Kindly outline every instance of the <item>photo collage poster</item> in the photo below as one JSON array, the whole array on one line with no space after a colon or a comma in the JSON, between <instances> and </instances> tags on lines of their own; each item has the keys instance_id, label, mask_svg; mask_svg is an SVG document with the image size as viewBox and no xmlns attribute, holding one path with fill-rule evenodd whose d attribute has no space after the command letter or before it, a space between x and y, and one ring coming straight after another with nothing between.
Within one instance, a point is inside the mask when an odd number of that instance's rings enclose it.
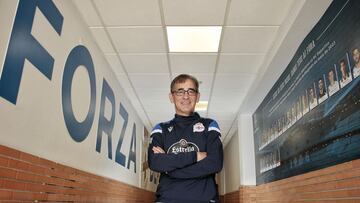
<instances>
[{"instance_id":1,"label":"photo collage poster","mask_svg":"<svg viewBox=\"0 0 360 203\"><path fill-rule=\"evenodd\" d=\"M360 158L360 40L360 1L354 0L339 0L332 3L319 21L299 46L294 56L282 74L253 115L255 152L256 156L256 162L257 184L267 183Z\"/></svg>"}]
</instances>

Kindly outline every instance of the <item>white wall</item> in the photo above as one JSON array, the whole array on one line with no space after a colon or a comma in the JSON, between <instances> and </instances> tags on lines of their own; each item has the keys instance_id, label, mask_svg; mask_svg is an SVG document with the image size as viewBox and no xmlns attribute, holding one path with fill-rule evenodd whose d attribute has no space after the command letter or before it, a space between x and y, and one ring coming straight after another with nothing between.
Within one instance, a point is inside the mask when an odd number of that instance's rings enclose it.
<instances>
[{"instance_id":1,"label":"white wall","mask_svg":"<svg viewBox=\"0 0 360 203\"><path fill-rule=\"evenodd\" d=\"M240 185L239 162L239 141L237 132L235 132L233 136L232 135L228 143L224 149L224 166L223 170L225 175L224 177L225 189L225 193L233 192L234 191L238 190Z\"/></svg>"},{"instance_id":2,"label":"white wall","mask_svg":"<svg viewBox=\"0 0 360 203\"><path fill-rule=\"evenodd\" d=\"M23 68L17 100L15 104L4 98L4 92L0 92L0 144L51 160L69 166L92 173L118 180L138 187L141 171L141 158L140 149L142 145L142 139L144 126L126 97L117 78L100 51L89 31L75 7L71 1L55 0L55 5L64 18L60 35L56 32L41 9L37 8L35 14L31 34L45 49L54 59L53 71L50 79L45 77L30 60L26 59ZM70 52L78 45L83 45L90 53L93 62L95 73L96 92L94 114L89 133L83 141L76 142L70 135L66 124L63 98L63 80L65 65ZM27 40L18 40L15 54L8 52L8 48L18 2L14 0L0 0L0 81L7 77L3 73L5 68L4 63L6 57L14 56L24 50L37 53L28 44ZM100 153L96 151L98 133L102 91L103 85L103 80L107 81L115 96L115 117L113 130L111 134L112 142L112 159L108 158L107 134L102 131L102 140ZM72 82L71 91L73 114L78 122L82 122L89 113L90 101L90 80L88 75L89 71L84 67L80 66L75 72ZM134 161L127 168L129 157L130 145L132 137L134 124L136 124L136 173ZM125 119L119 113L120 102L128 113L128 123L124 131L123 142L119 145L120 136ZM106 98L104 117L110 120L112 107L110 100ZM126 156L125 166L115 162L116 153L117 149ZM3 84L2 89L14 88L9 84Z\"/></svg>"},{"instance_id":3,"label":"white wall","mask_svg":"<svg viewBox=\"0 0 360 203\"><path fill-rule=\"evenodd\" d=\"M245 186L250 185L256 185L256 181L255 160L254 143L253 132L252 115L248 114L240 114L238 117L238 129L240 158L240 184Z\"/></svg>"},{"instance_id":4,"label":"white wall","mask_svg":"<svg viewBox=\"0 0 360 203\"><path fill-rule=\"evenodd\" d=\"M238 190L240 186L247 186L256 185L255 157L254 146L253 134L252 115L248 114L240 114L237 118L237 130L232 134L225 140L224 155L224 168L220 174L221 183L220 188L220 194L226 194Z\"/></svg>"}]
</instances>

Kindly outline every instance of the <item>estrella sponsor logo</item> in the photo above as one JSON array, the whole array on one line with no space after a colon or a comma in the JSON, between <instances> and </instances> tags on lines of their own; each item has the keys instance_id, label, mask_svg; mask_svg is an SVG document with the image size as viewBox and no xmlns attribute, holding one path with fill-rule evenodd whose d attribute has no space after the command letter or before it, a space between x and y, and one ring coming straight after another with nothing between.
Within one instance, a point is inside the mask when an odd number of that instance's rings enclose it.
<instances>
[{"instance_id":1,"label":"estrella sponsor logo","mask_svg":"<svg viewBox=\"0 0 360 203\"><path fill-rule=\"evenodd\" d=\"M190 152L194 151L199 152L199 148L196 144L191 142L188 142L184 139L182 139L180 140L172 145L171 145L167 151L168 155L170 153L176 154L181 153Z\"/></svg>"}]
</instances>

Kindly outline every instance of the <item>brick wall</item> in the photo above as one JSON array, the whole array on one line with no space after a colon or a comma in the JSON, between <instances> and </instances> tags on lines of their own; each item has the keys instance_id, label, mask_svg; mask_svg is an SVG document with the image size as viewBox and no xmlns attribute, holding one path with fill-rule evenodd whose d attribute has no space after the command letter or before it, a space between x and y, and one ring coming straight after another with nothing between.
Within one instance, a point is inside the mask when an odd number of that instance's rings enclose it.
<instances>
[{"instance_id":1,"label":"brick wall","mask_svg":"<svg viewBox=\"0 0 360 203\"><path fill-rule=\"evenodd\" d=\"M234 197L233 192L226 194L223 198L225 203L232 202L251 203L290 203L294 202L299 203L360 203L360 160L356 160L334 166L300 175L270 183L252 187L244 186L239 188L239 197L237 202L230 197Z\"/></svg>"},{"instance_id":2,"label":"brick wall","mask_svg":"<svg viewBox=\"0 0 360 203\"><path fill-rule=\"evenodd\" d=\"M241 186L239 190L240 195L239 196L240 200L239 202L256 203L256 186Z\"/></svg>"},{"instance_id":3,"label":"brick wall","mask_svg":"<svg viewBox=\"0 0 360 203\"><path fill-rule=\"evenodd\" d=\"M116 203L114 202L138 203L150 203L154 202L154 193L132 186L107 178L102 177L79 170L69 167L38 157L25 153L0 145L0 202L24 202L28 201L37 202L107 202Z\"/></svg>"},{"instance_id":4,"label":"brick wall","mask_svg":"<svg viewBox=\"0 0 360 203\"><path fill-rule=\"evenodd\" d=\"M236 191L228 193L220 198L221 202L224 203L238 203L239 201L240 194L239 191Z\"/></svg>"}]
</instances>

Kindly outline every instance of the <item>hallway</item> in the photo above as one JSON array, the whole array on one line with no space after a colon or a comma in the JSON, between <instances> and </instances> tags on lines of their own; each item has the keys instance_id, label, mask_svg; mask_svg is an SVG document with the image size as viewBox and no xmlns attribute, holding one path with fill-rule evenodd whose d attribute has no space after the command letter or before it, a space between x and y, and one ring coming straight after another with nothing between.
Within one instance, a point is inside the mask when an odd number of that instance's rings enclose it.
<instances>
[{"instance_id":1,"label":"hallway","mask_svg":"<svg viewBox=\"0 0 360 203\"><path fill-rule=\"evenodd\" d=\"M360 81L360 1L353 0L152 0L0 0L0 130L0 202L154 202L156 190L160 180L160 173L150 170L148 163L148 147L154 132L159 132L158 125L174 119L174 101L169 101L174 93L169 84L178 75L184 73L194 76L199 82L199 100L194 109L201 117L214 119L216 125L209 127L197 122L193 127L193 133L213 130L221 132L221 140L224 153L223 169L215 176L221 203L302 202L320 203L325 202L347 203L360 202ZM187 145L193 144L195 152L201 152L198 146L188 140L182 146L179 138L180 153L187 153ZM182 97L191 96L190 89L184 90ZM172 132L172 126L164 130Z\"/></svg>"}]
</instances>

